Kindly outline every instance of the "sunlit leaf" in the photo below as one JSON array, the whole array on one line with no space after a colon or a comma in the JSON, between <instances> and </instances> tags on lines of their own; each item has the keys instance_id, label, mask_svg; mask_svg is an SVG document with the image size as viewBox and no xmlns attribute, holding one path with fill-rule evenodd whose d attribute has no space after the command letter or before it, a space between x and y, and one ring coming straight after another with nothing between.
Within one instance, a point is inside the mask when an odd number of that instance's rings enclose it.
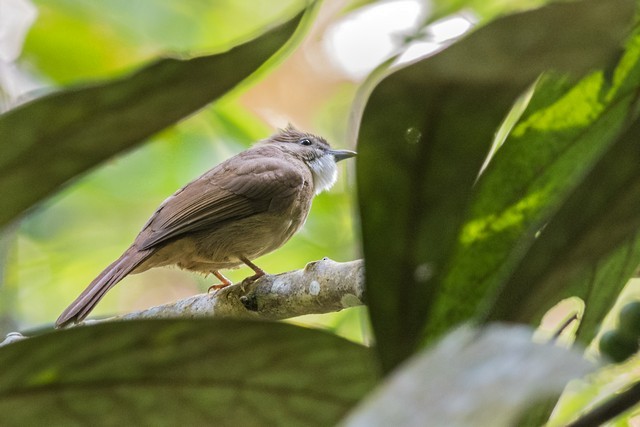
<instances>
[{"instance_id":1,"label":"sunlit leaf","mask_svg":"<svg viewBox=\"0 0 640 427\"><path fill-rule=\"evenodd\" d=\"M439 323L430 324L430 333L435 333L448 326L448 322L465 319L477 313L477 301L502 281L523 251L535 239L535 235L570 190L582 179L593 163L618 135L621 126L625 123L629 107L635 93L622 93L620 97L610 98L610 84L601 73L594 73L572 87L565 79L545 77L536 85L534 95L522 117L477 183L475 191L455 253L446 275L443 292L438 295ZM466 294L467 298L460 299L460 294Z\"/></svg>"},{"instance_id":2,"label":"sunlit leaf","mask_svg":"<svg viewBox=\"0 0 640 427\"><path fill-rule=\"evenodd\" d=\"M602 157L579 186L572 192L524 256L523 260L509 276L493 304L489 319L529 322L539 319L542 314L563 296L577 274L589 272L621 246L628 245L640 228L640 145L637 140L640 133L640 121L636 121ZM588 297L590 286L587 280L571 290L574 295ZM634 257L638 260L638 252L634 251ZM616 285L615 294L620 289Z\"/></svg>"},{"instance_id":3,"label":"sunlit leaf","mask_svg":"<svg viewBox=\"0 0 640 427\"><path fill-rule=\"evenodd\" d=\"M33 0L38 8L38 18L29 32L22 58L50 80L63 84L99 77L109 77L168 52L186 52L202 54L227 50L264 32L264 28L294 15L304 7L305 0L272 0L268 2L256 2L252 0L219 1L213 2L196 0L187 2L140 0L134 2L127 0L111 0L107 2L94 2L67 0Z\"/></svg>"},{"instance_id":4,"label":"sunlit leaf","mask_svg":"<svg viewBox=\"0 0 640 427\"><path fill-rule=\"evenodd\" d=\"M375 89L365 110L360 135L358 175L368 290L367 296L379 351L387 370L411 353L421 339L436 296L442 289L443 280L460 234L463 221L474 191L473 186L499 124L518 95L544 71L550 69L575 74L582 74L612 59L621 45L632 15L633 2L618 0L561 3L497 20L435 56L395 73L386 79ZM460 301L466 298L464 290L459 296Z\"/></svg>"},{"instance_id":5,"label":"sunlit leaf","mask_svg":"<svg viewBox=\"0 0 640 427\"><path fill-rule=\"evenodd\" d=\"M545 223L570 190L576 186L607 147L615 140L626 121L640 81L639 36L630 40L627 50L610 78L602 72L592 73L573 86L566 78L550 75L544 76L535 86L532 98L522 116L476 184L476 188L454 256L449 266L442 292L438 296L434 318L441 320L431 322L426 333L437 333L448 327L450 322L468 319L478 311L477 301L501 283L535 238L535 234ZM614 261L595 264L588 274L569 287L565 296L578 295L588 300L585 318L593 326L600 320L626 281L634 266L634 249L629 253L620 255ZM575 286L589 286L590 292L576 291ZM604 279L608 284L601 288L595 284Z\"/></svg>"},{"instance_id":6,"label":"sunlit leaf","mask_svg":"<svg viewBox=\"0 0 640 427\"><path fill-rule=\"evenodd\" d=\"M4 367L0 382L0 425L228 425L334 425L376 382L369 349L327 333L283 324L240 321L172 320L109 323L46 334L0 348L0 365Z\"/></svg>"}]
</instances>

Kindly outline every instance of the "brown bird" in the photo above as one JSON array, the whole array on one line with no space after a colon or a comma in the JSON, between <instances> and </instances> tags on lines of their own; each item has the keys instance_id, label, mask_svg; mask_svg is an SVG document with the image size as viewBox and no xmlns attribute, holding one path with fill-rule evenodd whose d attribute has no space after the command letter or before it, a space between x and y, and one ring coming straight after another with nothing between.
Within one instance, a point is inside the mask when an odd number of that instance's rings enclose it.
<instances>
[{"instance_id":1,"label":"brown bird","mask_svg":"<svg viewBox=\"0 0 640 427\"><path fill-rule=\"evenodd\" d=\"M159 206L128 249L93 280L81 294L57 319L56 326L60 327L83 320L107 292L127 275L143 272L151 268L175 264L180 268L207 274L212 272L222 283L212 288L226 287L232 283L218 271L247 264L256 274L244 280L253 281L266 273L251 261L282 246L304 224L309 212L313 196L331 187L337 179L337 161L355 156L356 152L345 150L333 150L323 138L300 131L290 126L218 165L173 194Z\"/></svg>"}]
</instances>

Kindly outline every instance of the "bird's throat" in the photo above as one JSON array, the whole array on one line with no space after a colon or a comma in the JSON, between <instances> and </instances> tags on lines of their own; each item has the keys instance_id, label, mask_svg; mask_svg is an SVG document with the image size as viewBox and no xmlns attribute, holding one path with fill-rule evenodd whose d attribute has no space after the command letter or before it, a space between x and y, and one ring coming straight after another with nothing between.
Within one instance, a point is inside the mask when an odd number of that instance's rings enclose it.
<instances>
[{"instance_id":1,"label":"bird's throat","mask_svg":"<svg viewBox=\"0 0 640 427\"><path fill-rule=\"evenodd\" d=\"M314 186L315 194L319 194L323 191L327 190L333 186L337 179L337 166L332 155L324 155L322 157L312 160L307 163L313 174Z\"/></svg>"}]
</instances>

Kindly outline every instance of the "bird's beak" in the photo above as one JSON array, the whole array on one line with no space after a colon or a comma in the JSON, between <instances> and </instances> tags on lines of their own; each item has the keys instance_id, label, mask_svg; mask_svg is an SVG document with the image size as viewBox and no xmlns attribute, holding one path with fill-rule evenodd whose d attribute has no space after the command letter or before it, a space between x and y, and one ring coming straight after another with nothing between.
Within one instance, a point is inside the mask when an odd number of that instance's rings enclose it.
<instances>
[{"instance_id":1,"label":"bird's beak","mask_svg":"<svg viewBox=\"0 0 640 427\"><path fill-rule=\"evenodd\" d=\"M356 156L358 154L354 151L348 150L329 150L329 154L333 155L336 163L342 160Z\"/></svg>"}]
</instances>

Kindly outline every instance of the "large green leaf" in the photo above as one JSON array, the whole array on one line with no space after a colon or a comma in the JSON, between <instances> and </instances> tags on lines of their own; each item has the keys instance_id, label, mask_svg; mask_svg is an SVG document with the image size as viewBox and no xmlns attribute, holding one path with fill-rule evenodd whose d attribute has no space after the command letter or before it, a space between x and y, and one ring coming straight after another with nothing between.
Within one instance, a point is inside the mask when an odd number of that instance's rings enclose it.
<instances>
[{"instance_id":1,"label":"large green leaf","mask_svg":"<svg viewBox=\"0 0 640 427\"><path fill-rule=\"evenodd\" d=\"M636 36L629 41L626 53L610 77L598 71L574 85L562 78L547 75L537 84L532 98L519 123L515 125L503 146L479 180L458 247L437 305L439 324L429 324L427 333L433 333L451 322L466 319L477 313L477 301L500 284L509 274L535 239L535 235L566 196L580 181L607 147L616 139L630 112L630 105L635 99L640 77L640 37ZM593 338L601 322L640 260L640 240L631 234L623 246L609 256L590 265L574 279L559 285L554 299L547 302L547 309L563 297L578 296L585 300L577 339L586 344ZM538 425L548 418L552 403L546 414L542 413L530 425ZM529 303L526 297L514 304L525 306Z\"/></svg>"},{"instance_id":2,"label":"large green leaf","mask_svg":"<svg viewBox=\"0 0 640 427\"><path fill-rule=\"evenodd\" d=\"M623 60L612 82L601 71L591 74L575 85L560 77L546 75L537 83L531 100L519 121L478 181L454 256L446 273L443 290L437 297L436 311L425 333L437 333L447 328L451 322L464 320L477 313L477 301L502 282L522 253L535 240L535 233L541 228L569 191L577 185L601 154L615 139L628 117L630 104L634 99L640 77L640 63L636 60L633 68L624 67L627 61Z\"/></svg>"},{"instance_id":3,"label":"large green leaf","mask_svg":"<svg viewBox=\"0 0 640 427\"><path fill-rule=\"evenodd\" d=\"M187 59L169 58L160 60L126 77L99 84L67 89L41 98L10 111L0 116L0 227L16 218L20 213L58 188L67 181L109 157L139 143L151 135L183 118L228 92L266 61L291 37L301 19L295 18L284 25L256 39L224 53Z\"/></svg>"},{"instance_id":4,"label":"large green leaf","mask_svg":"<svg viewBox=\"0 0 640 427\"><path fill-rule=\"evenodd\" d=\"M640 263L640 234L636 232L629 235L621 245L609 255L590 265L567 286L564 295L558 295L559 298L572 295L580 296L585 302L585 310L582 316L577 334L577 339L585 344L591 341L595 335L603 318L609 311L623 288ZM623 97L628 93L636 94L640 80L640 31L636 29L634 36L630 40L624 56L621 60L613 77L613 86L610 95L611 99ZM637 108L630 113L637 114Z\"/></svg>"},{"instance_id":5,"label":"large green leaf","mask_svg":"<svg viewBox=\"0 0 640 427\"><path fill-rule=\"evenodd\" d=\"M410 354L420 341L435 298L441 290L444 276L457 243L465 213L473 194L473 186L500 122L517 96L544 70L553 69L574 74L582 74L611 59L618 51L633 14L633 2L616 0L562 3L497 20L435 56L400 71L385 79L374 91L364 113L360 135L358 176L363 227L363 239L367 273L367 296L383 366L388 370Z\"/></svg>"},{"instance_id":6,"label":"large green leaf","mask_svg":"<svg viewBox=\"0 0 640 427\"><path fill-rule=\"evenodd\" d=\"M573 191L550 221L505 282L492 305L488 319L528 322L538 320L543 312L565 295L575 276L580 273L587 273L619 248L629 244L640 228L640 136L640 121L636 121L602 157L579 186ZM592 290L589 281L581 281L578 286L571 287L572 294L586 298ZM638 260L638 254L635 250L634 258ZM618 283L614 289L619 290Z\"/></svg>"},{"instance_id":7,"label":"large green leaf","mask_svg":"<svg viewBox=\"0 0 640 427\"><path fill-rule=\"evenodd\" d=\"M209 319L120 322L78 328L46 334L0 348L0 421L1 425L239 425L246 426L269 425L334 425L376 382L370 350L325 332L278 323L239 321L214 321Z\"/></svg>"}]
</instances>

